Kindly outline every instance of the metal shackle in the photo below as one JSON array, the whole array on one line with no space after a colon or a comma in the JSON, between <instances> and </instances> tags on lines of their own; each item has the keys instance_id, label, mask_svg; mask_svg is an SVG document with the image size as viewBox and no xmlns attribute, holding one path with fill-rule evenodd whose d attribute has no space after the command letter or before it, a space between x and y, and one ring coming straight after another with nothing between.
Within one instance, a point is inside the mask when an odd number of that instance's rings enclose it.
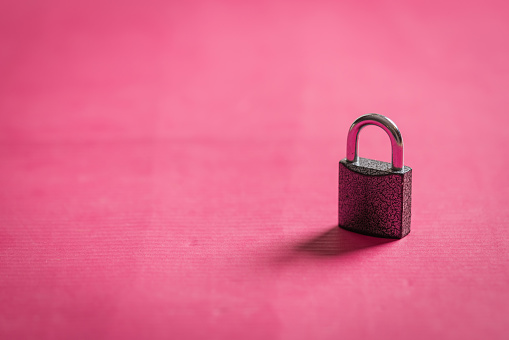
<instances>
[{"instance_id":1,"label":"metal shackle","mask_svg":"<svg viewBox=\"0 0 509 340\"><path fill-rule=\"evenodd\" d=\"M388 135L391 141L392 155L392 170L397 171L402 170L404 166L403 143L402 135L398 128L392 120L380 114L370 113L357 118L351 126L348 133L347 140L347 161L353 163L358 163L359 159L357 152L358 144L358 135L361 129L367 125L375 125L382 128Z\"/></svg>"}]
</instances>

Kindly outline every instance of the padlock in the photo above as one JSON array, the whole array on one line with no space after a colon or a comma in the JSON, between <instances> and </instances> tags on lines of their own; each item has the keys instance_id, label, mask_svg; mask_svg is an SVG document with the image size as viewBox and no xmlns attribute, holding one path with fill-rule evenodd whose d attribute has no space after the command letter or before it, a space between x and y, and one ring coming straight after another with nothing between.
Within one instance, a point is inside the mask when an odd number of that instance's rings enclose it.
<instances>
[{"instance_id":1,"label":"padlock","mask_svg":"<svg viewBox=\"0 0 509 340\"><path fill-rule=\"evenodd\" d=\"M347 138L347 157L341 160L339 164L339 201L338 218L339 226L347 230L371 236L401 239L410 232L411 212L412 169L404 165L402 136L398 128L391 119L379 114L368 114L360 117L351 125ZM361 129L367 125L375 125L382 128L389 135L392 149L392 164L385 162L358 157L358 136Z\"/></svg>"}]
</instances>

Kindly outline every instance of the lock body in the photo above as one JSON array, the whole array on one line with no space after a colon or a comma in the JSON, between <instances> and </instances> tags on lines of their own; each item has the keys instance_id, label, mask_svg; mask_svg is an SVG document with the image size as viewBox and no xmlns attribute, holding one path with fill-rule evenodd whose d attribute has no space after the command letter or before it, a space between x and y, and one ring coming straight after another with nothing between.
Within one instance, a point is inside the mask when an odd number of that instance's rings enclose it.
<instances>
[{"instance_id":1,"label":"lock body","mask_svg":"<svg viewBox=\"0 0 509 340\"><path fill-rule=\"evenodd\" d=\"M345 158L339 162L339 201L338 218L339 226L347 230L367 235L379 237L400 239L407 235L410 231L411 211L412 169L406 165L399 170L393 170L391 163L362 158L358 158L358 162L350 162Z\"/></svg>"}]
</instances>

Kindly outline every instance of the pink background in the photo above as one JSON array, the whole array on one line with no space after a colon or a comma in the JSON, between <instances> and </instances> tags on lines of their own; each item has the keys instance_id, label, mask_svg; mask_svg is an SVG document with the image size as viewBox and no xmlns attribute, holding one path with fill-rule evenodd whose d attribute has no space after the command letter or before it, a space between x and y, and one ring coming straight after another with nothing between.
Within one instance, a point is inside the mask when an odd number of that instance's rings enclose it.
<instances>
[{"instance_id":1,"label":"pink background","mask_svg":"<svg viewBox=\"0 0 509 340\"><path fill-rule=\"evenodd\" d=\"M243 1L189 2L9 1L0 3L0 339L256 339L341 339L346 338L409 339L504 339L509 335L509 181L508 174L509 116L509 8L505 2L313 1ZM385 114L398 124L405 140L405 163L414 169L412 233L398 242L352 234L336 227L338 161L345 156L346 132L355 118L370 111ZM361 132L360 156L389 160L389 142L383 131L370 126Z\"/></svg>"}]
</instances>

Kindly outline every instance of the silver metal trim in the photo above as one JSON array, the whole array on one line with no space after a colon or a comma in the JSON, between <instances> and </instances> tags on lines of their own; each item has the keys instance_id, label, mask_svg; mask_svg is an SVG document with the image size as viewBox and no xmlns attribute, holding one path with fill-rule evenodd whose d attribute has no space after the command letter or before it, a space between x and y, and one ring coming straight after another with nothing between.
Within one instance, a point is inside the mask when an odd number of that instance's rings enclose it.
<instances>
[{"instance_id":1,"label":"silver metal trim","mask_svg":"<svg viewBox=\"0 0 509 340\"><path fill-rule=\"evenodd\" d=\"M357 118L351 126L348 133L347 140L347 161L351 163L358 164L359 158L357 153L358 143L358 135L361 129L368 125L374 125L382 128L388 135L391 141L392 155L392 170L397 171L401 171L404 166L403 141L401 133L395 123L385 116L379 114L371 113L372 114L367 114Z\"/></svg>"}]
</instances>

